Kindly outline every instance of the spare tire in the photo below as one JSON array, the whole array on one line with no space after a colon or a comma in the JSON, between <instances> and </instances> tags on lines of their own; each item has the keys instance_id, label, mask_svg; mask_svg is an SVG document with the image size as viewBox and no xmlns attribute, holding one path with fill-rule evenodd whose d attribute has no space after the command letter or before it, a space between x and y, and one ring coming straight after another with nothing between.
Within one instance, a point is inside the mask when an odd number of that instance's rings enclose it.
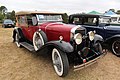
<instances>
[{"instance_id":1,"label":"spare tire","mask_svg":"<svg viewBox=\"0 0 120 80\"><path fill-rule=\"evenodd\" d=\"M47 38L46 34L42 31L36 31L33 36L33 44L35 51L37 51L47 42Z\"/></svg>"}]
</instances>

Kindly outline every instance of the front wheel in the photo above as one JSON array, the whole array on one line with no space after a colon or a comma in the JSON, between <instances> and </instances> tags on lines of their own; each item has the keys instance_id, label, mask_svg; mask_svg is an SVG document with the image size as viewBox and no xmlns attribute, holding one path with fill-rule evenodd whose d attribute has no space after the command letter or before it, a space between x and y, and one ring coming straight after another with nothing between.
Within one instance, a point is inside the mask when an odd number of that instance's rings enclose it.
<instances>
[{"instance_id":1,"label":"front wheel","mask_svg":"<svg viewBox=\"0 0 120 80\"><path fill-rule=\"evenodd\" d=\"M58 49L54 48L52 51L52 58L53 66L55 70L55 72L56 72L58 76L62 77L67 75L69 70L69 64L68 59L66 53L64 53Z\"/></svg>"},{"instance_id":2,"label":"front wheel","mask_svg":"<svg viewBox=\"0 0 120 80\"><path fill-rule=\"evenodd\" d=\"M116 56L120 56L120 39L116 39L118 40L113 41L112 46L112 51Z\"/></svg>"}]
</instances>

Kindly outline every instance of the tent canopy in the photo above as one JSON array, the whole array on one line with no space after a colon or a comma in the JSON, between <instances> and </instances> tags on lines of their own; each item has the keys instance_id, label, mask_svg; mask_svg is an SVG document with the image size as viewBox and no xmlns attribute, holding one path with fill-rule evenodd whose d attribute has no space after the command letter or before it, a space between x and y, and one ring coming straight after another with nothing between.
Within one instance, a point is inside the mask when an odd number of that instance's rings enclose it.
<instances>
[{"instance_id":1,"label":"tent canopy","mask_svg":"<svg viewBox=\"0 0 120 80\"><path fill-rule=\"evenodd\" d=\"M110 11L108 11L105 13L103 14L106 16L117 16L117 14L112 11L108 10Z\"/></svg>"},{"instance_id":2,"label":"tent canopy","mask_svg":"<svg viewBox=\"0 0 120 80\"><path fill-rule=\"evenodd\" d=\"M92 11L87 14L92 14L98 15L102 14L96 11Z\"/></svg>"}]
</instances>

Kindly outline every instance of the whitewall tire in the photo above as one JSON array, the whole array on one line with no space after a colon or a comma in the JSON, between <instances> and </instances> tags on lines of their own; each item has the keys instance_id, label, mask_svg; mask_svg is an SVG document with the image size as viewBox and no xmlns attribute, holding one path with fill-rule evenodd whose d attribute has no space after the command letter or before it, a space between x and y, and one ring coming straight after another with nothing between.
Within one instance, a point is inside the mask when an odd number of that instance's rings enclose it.
<instances>
[{"instance_id":1,"label":"whitewall tire","mask_svg":"<svg viewBox=\"0 0 120 80\"><path fill-rule=\"evenodd\" d=\"M67 75L69 70L69 64L68 59L66 53L64 53L58 49L56 48L55 47L52 51L52 60L54 69L58 76L62 77Z\"/></svg>"}]
</instances>

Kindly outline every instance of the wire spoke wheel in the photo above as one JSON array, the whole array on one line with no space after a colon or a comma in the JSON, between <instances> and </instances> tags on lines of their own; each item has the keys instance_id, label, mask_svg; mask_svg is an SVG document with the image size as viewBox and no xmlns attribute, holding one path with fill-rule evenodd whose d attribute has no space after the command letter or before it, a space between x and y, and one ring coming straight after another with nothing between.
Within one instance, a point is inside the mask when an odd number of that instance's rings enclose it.
<instances>
[{"instance_id":1,"label":"wire spoke wheel","mask_svg":"<svg viewBox=\"0 0 120 80\"><path fill-rule=\"evenodd\" d=\"M33 43L35 51L39 50L44 44L44 40L42 36L39 32L35 32L33 38Z\"/></svg>"},{"instance_id":2,"label":"wire spoke wheel","mask_svg":"<svg viewBox=\"0 0 120 80\"><path fill-rule=\"evenodd\" d=\"M120 56L120 40L117 40L113 42L112 46L112 50L115 55Z\"/></svg>"}]
</instances>

